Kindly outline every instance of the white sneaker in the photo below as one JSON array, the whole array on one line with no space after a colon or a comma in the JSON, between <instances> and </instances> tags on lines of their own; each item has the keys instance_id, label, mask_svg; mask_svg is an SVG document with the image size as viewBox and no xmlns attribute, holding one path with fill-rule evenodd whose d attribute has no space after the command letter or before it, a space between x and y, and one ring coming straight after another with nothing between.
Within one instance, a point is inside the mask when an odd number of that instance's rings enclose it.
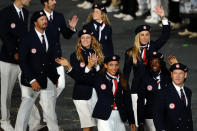
<instances>
[{"instance_id":1,"label":"white sneaker","mask_svg":"<svg viewBox=\"0 0 197 131\"><path fill-rule=\"evenodd\" d=\"M178 35L183 36L191 35L193 33L187 30L189 29L186 29L182 32L178 32Z\"/></svg>"},{"instance_id":2,"label":"white sneaker","mask_svg":"<svg viewBox=\"0 0 197 131\"><path fill-rule=\"evenodd\" d=\"M145 14L148 10L143 10L142 9L138 10L135 14L137 15L135 16L141 16Z\"/></svg>"},{"instance_id":3,"label":"white sneaker","mask_svg":"<svg viewBox=\"0 0 197 131\"><path fill-rule=\"evenodd\" d=\"M7 121L5 122L6 121L2 122L1 120L1 128L5 131L14 131L14 129L10 123L10 122Z\"/></svg>"},{"instance_id":4,"label":"white sneaker","mask_svg":"<svg viewBox=\"0 0 197 131\"><path fill-rule=\"evenodd\" d=\"M92 7L92 3L88 2L86 3L88 4L86 4L81 8L86 9L90 9Z\"/></svg>"},{"instance_id":5,"label":"white sneaker","mask_svg":"<svg viewBox=\"0 0 197 131\"><path fill-rule=\"evenodd\" d=\"M102 0L101 3L104 4L108 1L106 0Z\"/></svg>"},{"instance_id":6,"label":"white sneaker","mask_svg":"<svg viewBox=\"0 0 197 131\"><path fill-rule=\"evenodd\" d=\"M117 14L112 15L116 18L122 18L126 16L126 14L120 13L118 14Z\"/></svg>"},{"instance_id":7,"label":"white sneaker","mask_svg":"<svg viewBox=\"0 0 197 131\"><path fill-rule=\"evenodd\" d=\"M125 21L130 21L134 20L134 17L130 15L126 15L123 19Z\"/></svg>"},{"instance_id":8,"label":"white sneaker","mask_svg":"<svg viewBox=\"0 0 197 131\"><path fill-rule=\"evenodd\" d=\"M106 8L107 12L115 12L119 11L119 8L114 6L110 6Z\"/></svg>"},{"instance_id":9,"label":"white sneaker","mask_svg":"<svg viewBox=\"0 0 197 131\"><path fill-rule=\"evenodd\" d=\"M192 32L189 36L189 38L197 38L197 32Z\"/></svg>"},{"instance_id":10,"label":"white sneaker","mask_svg":"<svg viewBox=\"0 0 197 131\"><path fill-rule=\"evenodd\" d=\"M79 4L77 4L77 7L81 8L87 4L89 2L85 1L83 3Z\"/></svg>"},{"instance_id":11,"label":"white sneaker","mask_svg":"<svg viewBox=\"0 0 197 131\"><path fill-rule=\"evenodd\" d=\"M158 24L159 22L158 18L154 17L152 17L144 20L146 24L147 23L154 24Z\"/></svg>"}]
</instances>

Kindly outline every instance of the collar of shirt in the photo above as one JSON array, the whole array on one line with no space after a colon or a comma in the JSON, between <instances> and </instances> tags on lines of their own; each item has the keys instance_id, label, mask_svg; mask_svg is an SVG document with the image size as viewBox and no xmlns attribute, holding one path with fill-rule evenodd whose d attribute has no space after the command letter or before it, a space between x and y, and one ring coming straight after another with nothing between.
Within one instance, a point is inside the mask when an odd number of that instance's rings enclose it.
<instances>
[{"instance_id":1,"label":"collar of shirt","mask_svg":"<svg viewBox=\"0 0 197 131\"><path fill-rule=\"evenodd\" d=\"M118 76L114 76L110 74L107 72L106 73L108 78L109 75L110 78L108 79L116 79L118 83L119 81L119 74Z\"/></svg>"},{"instance_id":2,"label":"collar of shirt","mask_svg":"<svg viewBox=\"0 0 197 131\"><path fill-rule=\"evenodd\" d=\"M24 15L22 9L20 9L13 3L14 6L17 12L18 15L18 17L21 10L21 13L24 20Z\"/></svg>"},{"instance_id":3,"label":"collar of shirt","mask_svg":"<svg viewBox=\"0 0 197 131\"><path fill-rule=\"evenodd\" d=\"M180 89L183 89L183 92L185 96L186 102L186 107L188 104L188 102L186 94L184 88L184 84L181 88L178 86L173 82L172 82L180 97L181 99L181 93Z\"/></svg>"},{"instance_id":4,"label":"collar of shirt","mask_svg":"<svg viewBox=\"0 0 197 131\"><path fill-rule=\"evenodd\" d=\"M44 32L43 34L42 34L35 29L36 33L38 36L42 44L42 38L43 40L42 35L44 35L44 37L46 45L46 50L48 50L48 42L45 31Z\"/></svg>"},{"instance_id":5,"label":"collar of shirt","mask_svg":"<svg viewBox=\"0 0 197 131\"><path fill-rule=\"evenodd\" d=\"M180 97L181 97L181 93L180 89L183 89L184 95L185 93L184 89L184 85L181 87L177 86L174 82L172 82Z\"/></svg>"},{"instance_id":6,"label":"collar of shirt","mask_svg":"<svg viewBox=\"0 0 197 131\"><path fill-rule=\"evenodd\" d=\"M48 20L50 20L50 16L51 16L53 20L53 11L50 13L48 13L48 12L44 10L44 11L46 15Z\"/></svg>"}]
</instances>

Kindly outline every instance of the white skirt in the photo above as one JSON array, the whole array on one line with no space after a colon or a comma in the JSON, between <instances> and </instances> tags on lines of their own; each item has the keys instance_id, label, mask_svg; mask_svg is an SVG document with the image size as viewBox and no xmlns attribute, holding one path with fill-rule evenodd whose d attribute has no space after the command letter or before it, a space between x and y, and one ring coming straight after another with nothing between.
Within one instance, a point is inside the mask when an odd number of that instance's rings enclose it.
<instances>
[{"instance_id":1,"label":"white skirt","mask_svg":"<svg viewBox=\"0 0 197 131\"><path fill-rule=\"evenodd\" d=\"M97 123L98 121L97 128L98 126L98 131L126 131L125 126L120 117L119 111L117 110L112 110L111 114L108 120L106 120L96 119L98 120Z\"/></svg>"},{"instance_id":2,"label":"white skirt","mask_svg":"<svg viewBox=\"0 0 197 131\"><path fill-rule=\"evenodd\" d=\"M98 98L97 99L97 95L95 90L93 87L92 95L90 99L88 100L73 100L74 103L76 107L76 109L78 113L80 121L81 127L82 128L86 128L96 126L96 121L92 116L93 111Z\"/></svg>"}]
</instances>

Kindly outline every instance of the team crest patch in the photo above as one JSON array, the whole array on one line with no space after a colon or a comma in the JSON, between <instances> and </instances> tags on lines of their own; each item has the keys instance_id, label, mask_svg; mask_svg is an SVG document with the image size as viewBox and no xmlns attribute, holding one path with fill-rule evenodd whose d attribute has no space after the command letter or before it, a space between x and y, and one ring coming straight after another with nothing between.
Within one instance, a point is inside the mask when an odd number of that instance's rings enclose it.
<instances>
[{"instance_id":1,"label":"team crest patch","mask_svg":"<svg viewBox=\"0 0 197 131\"><path fill-rule=\"evenodd\" d=\"M43 12L40 12L40 15L43 15Z\"/></svg>"},{"instance_id":2,"label":"team crest patch","mask_svg":"<svg viewBox=\"0 0 197 131\"><path fill-rule=\"evenodd\" d=\"M156 55L157 53L158 52L153 52L153 55Z\"/></svg>"},{"instance_id":3,"label":"team crest patch","mask_svg":"<svg viewBox=\"0 0 197 131\"><path fill-rule=\"evenodd\" d=\"M97 7L97 4L94 6Z\"/></svg>"},{"instance_id":4,"label":"team crest patch","mask_svg":"<svg viewBox=\"0 0 197 131\"><path fill-rule=\"evenodd\" d=\"M106 84L101 84L101 86L100 86L102 90L106 90Z\"/></svg>"},{"instance_id":5,"label":"team crest patch","mask_svg":"<svg viewBox=\"0 0 197 131\"><path fill-rule=\"evenodd\" d=\"M112 59L115 60L116 60L116 56L113 56Z\"/></svg>"},{"instance_id":6,"label":"team crest patch","mask_svg":"<svg viewBox=\"0 0 197 131\"><path fill-rule=\"evenodd\" d=\"M175 108L175 104L174 103L170 103L169 106L170 109L174 109Z\"/></svg>"},{"instance_id":7,"label":"team crest patch","mask_svg":"<svg viewBox=\"0 0 197 131\"><path fill-rule=\"evenodd\" d=\"M148 28L145 26L143 26L143 29L146 30Z\"/></svg>"},{"instance_id":8,"label":"team crest patch","mask_svg":"<svg viewBox=\"0 0 197 131\"><path fill-rule=\"evenodd\" d=\"M81 62L80 65L81 68L84 68L85 67L85 63L83 62Z\"/></svg>"},{"instance_id":9,"label":"team crest patch","mask_svg":"<svg viewBox=\"0 0 197 131\"><path fill-rule=\"evenodd\" d=\"M84 29L83 32L84 33L88 32Z\"/></svg>"},{"instance_id":10,"label":"team crest patch","mask_svg":"<svg viewBox=\"0 0 197 131\"><path fill-rule=\"evenodd\" d=\"M148 91L152 91L153 88L152 85L148 85L147 88Z\"/></svg>"},{"instance_id":11,"label":"team crest patch","mask_svg":"<svg viewBox=\"0 0 197 131\"><path fill-rule=\"evenodd\" d=\"M38 51L34 48L32 50L31 48L31 53L34 54Z\"/></svg>"},{"instance_id":12,"label":"team crest patch","mask_svg":"<svg viewBox=\"0 0 197 131\"><path fill-rule=\"evenodd\" d=\"M15 23L11 23L11 25L10 25L13 30L16 26L16 24Z\"/></svg>"},{"instance_id":13,"label":"team crest patch","mask_svg":"<svg viewBox=\"0 0 197 131\"><path fill-rule=\"evenodd\" d=\"M180 65L178 64L176 64L176 68L180 68Z\"/></svg>"}]
</instances>

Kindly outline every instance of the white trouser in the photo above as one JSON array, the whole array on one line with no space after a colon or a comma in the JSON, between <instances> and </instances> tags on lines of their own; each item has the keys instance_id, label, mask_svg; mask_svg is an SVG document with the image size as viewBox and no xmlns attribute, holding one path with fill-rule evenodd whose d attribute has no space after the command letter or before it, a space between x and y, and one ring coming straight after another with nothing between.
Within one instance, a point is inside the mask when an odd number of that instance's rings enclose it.
<instances>
[{"instance_id":1,"label":"white trouser","mask_svg":"<svg viewBox=\"0 0 197 131\"><path fill-rule=\"evenodd\" d=\"M155 125L154 124L153 119L145 119L145 131L156 131Z\"/></svg>"},{"instance_id":2,"label":"white trouser","mask_svg":"<svg viewBox=\"0 0 197 131\"><path fill-rule=\"evenodd\" d=\"M1 81L1 115L2 119L1 117L1 122L4 122L9 121L10 117L11 100L11 98L12 92L17 78L17 76L20 82L20 78L19 75L21 71L20 72L20 68L19 65L5 62L1 61L0 62Z\"/></svg>"},{"instance_id":3,"label":"white trouser","mask_svg":"<svg viewBox=\"0 0 197 131\"><path fill-rule=\"evenodd\" d=\"M64 68L63 66L59 66L58 68L57 66L57 73L60 75L58 81L58 87L56 88L57 92L57 99L65 87L65 73ZM32 110L31 117L29 120L29 125L33 128L38 127L39 123L38 125L38 121L42 120L41 119L39 111L35 105L33 108L34 110L33 112ZM43 111L43 119L44 117L43 121L46 122L45 115ZM40 102L40 104L43 103L41 99L40 100L39 104ZM34 122L37 121L37 123Z\"/></svg>"},{"instance_id":4,"label":"white trouser","mask_svg":"<svg viewBox=\"0 0 197 131\"><path fill-rule=\"evenodd\" d=\"M47 89L43 89L38 92L33 91L32 88L27 87L25 86L21 86L22 92L22 102L19 109L17 116L15 128L15 131L26 131L26 130L30 115L31 114L34 103L38 95L40 95L40 97L42 109L45 115L45 117L49 131L59 131L59 128L57 122L57 118L55 110L56 98L56 96L57 94L55 85L48 79L47 80ZM35 122L36 124L36 121Z\"/></svg>"},{"instance_id":5,"label":"white trouser","mask_svg":"<svg viewBox=\"0 0 197 131\"><path fill-rule=\"evenodd\" d=\"M57 94L57 98L59 96L65 87L65 74L64 67L63 66L59 66L58 68L57 66L57 73L60 75L58 81Z\"/></svg>"},{"instance_id":6,"label":"white trouser","mask_svg":"<svg viewBox=\"0 0 197 131\"><path fill-rule=\"evenodd\" d=\"M138 6L139 10L144 10L148 9L148 0L137 0L138 4L139 8Z\"/></svg>"},{"instance_id":7,"label":"white trouser","mask_svg":"<svg viewBox=\"0 0 197 131\"><path fill-rule=\"evenodd\" d=\"M93 87L92 94L92 95L90 99L88 100L73 100L74 103L76 107L76 109L78 113L80 121L81 127L82 128L86 128L96 126L96 122L94 118L92 116L93 111L96 104L98 98L97 97L96 91Z\"/></svg>"},{"instance_id":8,"label":"white trouser","mask_svg":"<svg viewBox=\"0 0 197 131\"><path fill-rule=\"evenodd\" d=\"M160 5L161 3L161 1L159 0L150 0L151 10L151 16L152 18L156 18L159 19L159 17L155 11L155 7L156 5Z\"/></svg>"},{"instance_id":9,"label":"white trouser","mask_svg":"<svg viewBox=\"0 0 197 131\"><path fill-rule=\"evenodd\" d=\"M121 119L120 116L119 111L117 110L112 110L111 114L108 120L106 120L96 119L98 120L98 124L97 125L98 131L126 131L124 124Z\"/></svg>"},{"instance_id":10,"label":"white trouser","mask_svg":"<svg viewBox=\"0 0 197 131\"><path fill-rule=\"evenodd\" d=\"M135 121L137 127L138 127L138 123L137 114L137 103L138 95L136 94L131 94L132 102L133 109Z\"/></svg>"}]
</instances>

